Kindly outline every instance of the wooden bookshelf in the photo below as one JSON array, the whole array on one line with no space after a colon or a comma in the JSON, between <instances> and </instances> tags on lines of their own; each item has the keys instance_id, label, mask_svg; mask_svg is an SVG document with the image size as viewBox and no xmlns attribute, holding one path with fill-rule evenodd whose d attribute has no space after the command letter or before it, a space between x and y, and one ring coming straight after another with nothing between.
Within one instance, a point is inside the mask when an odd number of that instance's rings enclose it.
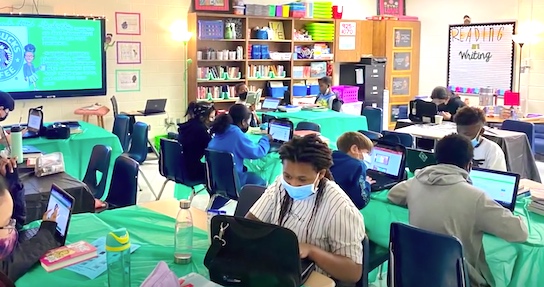
<instances>
[{"instance_id":1,"label":"wooden bookshelf","mask_svg":"<svg viewBox=\"0 0 544 287\"><path fill-rule=\"evenodd\" d=\"M419 92L419 71L421 23L418 21L413 21L373 20L373 56L387 57L386 74L386 89L390 90L389 105L389 117L383 120L388 122L389 129L392 130L396 123L392 118L392 112L400 106L406 106Z\"/></svg>"},{"instance_id":2,"label":"wooden bookshelf","mask_svg":"<svg viewBox=\"0 0 544 287\"><path fill-rule=\"evenodd\" d=\"M335 19L304 19L221 14L196 12L198 13L188 13L188 29L194 35L187 45L188 58L193 60L188 69L188 101L207 100L207 96L203 96L204 89L216 92L227 89L232 90L237 83L244 83L251 89L263 89L263 96L269 96L267 86L269 81L280 81L291 90L293 83L305 80L314 80L318 78L292 78L293 68L299 66L309 66L315 62L329 62L335 59L324 60L320 59L293 59L293 54L297 46L321 44L326 44L334 55L334 41L317 41L293 40L293 29L300 29L309 23L335 23ZM236 21L241 24L239 36L235 39L219 39L211 40L199 38L199 20L207 20ZM249 30L255 27L268 27L271 21L283 23L284 39L267 40L259 39L253 39ZM267 45L269 52L291 53L290 60L251 59L250 51L251 45ZM241 78L237 79L222 79L206 80L200 78L206 70L211 70L206 67L215 67L215 70L222 70L217 67L226 67L234 68L225 70L239 70ZM265 70L271 66L277 67L282 66L285 72L285 77L265 78L254 78L250 77L252 67L264 66ZM226 50L234 51L241 45L243 52L243 59L218 59L217 54L215 59L208 59L207 50L218 51ZM219 109L226 109L238 99L234 97L227 98L216 98L212 100ZM197 53L202 51L202 60L198 60Z\"/></svg>"}]
</instances>

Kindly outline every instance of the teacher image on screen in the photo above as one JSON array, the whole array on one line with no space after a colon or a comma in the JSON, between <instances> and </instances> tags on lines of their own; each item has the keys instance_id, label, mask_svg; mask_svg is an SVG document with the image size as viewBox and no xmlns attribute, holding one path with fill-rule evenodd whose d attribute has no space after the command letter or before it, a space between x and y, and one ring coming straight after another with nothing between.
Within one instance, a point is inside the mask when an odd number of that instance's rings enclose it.
<instances>
[{"instance_id":1,"label":"teacher image on screen","mask_svg":"<svg viewBox=\"0 0 544 287\"><path fill-rule=\"evenodd\" d=\"M24 55L25 63L23 67L23 72L25 81L28 81L29 85L29 87L35 89L33 90L37 90L37 86L36 83L38 79L38 77L36 73L38 70L43 70L44 68L43 66L36 68L33 63L33 62L35 58L36 47L32 44L28 44L24 47L25 53Z\"/></svg>"}]
</instances>

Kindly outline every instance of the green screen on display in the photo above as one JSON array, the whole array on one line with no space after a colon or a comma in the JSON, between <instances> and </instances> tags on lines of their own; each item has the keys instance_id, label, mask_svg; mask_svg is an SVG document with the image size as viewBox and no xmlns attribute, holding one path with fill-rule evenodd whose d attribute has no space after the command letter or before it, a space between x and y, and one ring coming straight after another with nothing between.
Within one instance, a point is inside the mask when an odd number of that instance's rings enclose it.
<instances>
[{"instance_id":1,"label":"green screen on display","mask_svg":"<svg viewBox=\"0 0 544 287\"><path fill-rule=\"evenodd\" d=\"M12 93L15 98L28 98L54 96L92 95L105 94L106 89L104 59L104 19L88 19L71 17L25 16L0 15L0 90Z\"/></svg>"}]
</instances>

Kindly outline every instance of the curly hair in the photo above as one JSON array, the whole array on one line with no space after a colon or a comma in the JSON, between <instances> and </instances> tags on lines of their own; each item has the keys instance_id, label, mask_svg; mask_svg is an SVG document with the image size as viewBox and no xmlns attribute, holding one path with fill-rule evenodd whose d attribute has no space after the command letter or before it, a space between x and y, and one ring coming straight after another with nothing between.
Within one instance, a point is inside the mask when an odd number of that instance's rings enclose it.
<instances>
[{"instance_id":1,"label":"curly hair","mask_svg":"<svg viewBox=\"0 0 544 287\"><path fill-rule=\"evenodd\" d=\"M34 53L36 52L36 47L32 44L27 44L24 48L25 52L29 52Z\"/></svg>"},{"instance_id":2,"label":"curly hair","mask_svg":"<svg viewBox=\"0 0 544 287\"><path fill-rule=\"evenodd\" d=\"M319 182L315 203L308 226L312 222L322 200L325 184L327 180L333 180L332 173L331 175L329 168L333 165L332 152L327 145L316 134L311 134L303 137L295 137L288 142L282 145L279 151L280 158L282 162L286 160L298 163L306 163L311 165L316 172L326 170L325 179L323 179ZM278 222L280 226L285 223L286 216L290 211L292 206L293 200L287 193L282 200ZM306 232L308 233L309 227Z\"/></svg>"},{"instance_id":3,"label":"curly hair","mask_svg":"<svg viewBox=\"0 0 544 287\"><path fill-rule=\"evenodd\" d=\"M463 126L467 126L477 124L477 123L486 124L486 118L484 113L481 109L474 107L465 106L458 110L454 117L454 121L456 125Z\"/></svg>"}]
</instances>

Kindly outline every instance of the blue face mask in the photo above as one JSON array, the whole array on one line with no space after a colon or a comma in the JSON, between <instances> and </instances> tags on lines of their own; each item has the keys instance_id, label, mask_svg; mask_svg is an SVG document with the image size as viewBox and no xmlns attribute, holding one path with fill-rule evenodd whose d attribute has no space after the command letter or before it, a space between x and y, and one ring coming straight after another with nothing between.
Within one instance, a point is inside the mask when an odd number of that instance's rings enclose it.
<instances>
[{"instance_id":1,"label":"blue face mask","mask_svg":"<svg viewBox=\"0 0 544 287\"><path fill-rule=\"evenodd\" d=\"M478 146L479 142L479 140L478 135L477 137L471 140L471 143L473 147L474 147Z\"/></svg>"},{"instance_id":2,"label":"blue face mask","mask_svg":"<svg viewBox=\"0 0 544 287\"><path fill-rule=\"evenodd\" d=\"M282 184L289 196L295 200L303 200L313 195L316 191L315 186L315 182L307 185L299 186L293 186L286 182L284 178L282 176Z\"/></svg>"}]
</instances>

